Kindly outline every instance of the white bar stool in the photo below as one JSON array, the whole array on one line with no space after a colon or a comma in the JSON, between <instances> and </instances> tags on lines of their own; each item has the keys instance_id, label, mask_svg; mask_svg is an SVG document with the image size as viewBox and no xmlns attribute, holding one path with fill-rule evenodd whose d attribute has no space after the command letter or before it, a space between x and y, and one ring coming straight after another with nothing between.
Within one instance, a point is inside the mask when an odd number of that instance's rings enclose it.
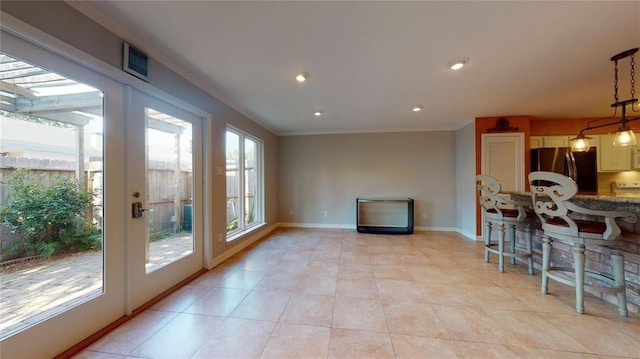
<instances>
[{"instance_id":1,"label":"white bar stool","mask_svg":"<svg viewBox=\"0 0 640 359\"><path fill-rule=\"evenodd\" d=\"M542 222L543 238L542 282L541 289L542 293L548 293L548 278L575 288L576 300L576 312L584 313L584 288L600 292L617 294L619 315L628 316L624 271L624 261L621 244L621 230L616 223L615 218L623 218L634 224L637 219L633 213L597 210L580 207L569 201L576 195L578 189L577 184L570 178L560 174L549 172L533 172L529 175L534 211ZM609 248L611 259L611 275L585 271L585 245L591 245ZM554 239L568 242L573 245L573 267L551 266L551 254ZM598 280L605 285L585 285L585 276ZM564 276L558 276L563 272L574 272L574 280Z\"/></svg>"},{"instance_id":2,"label":"white bar stool","mask_svg":"<svg viewBox=\"0 0 640 359\"><path fill-rule=\"evenodd\" d=\"M483 211L485 228L483 232L483 240L485 244L485 262L489 263L489 253L497 254L499 262L498 266L499 272L504 272L504 257L510 257L512 265L516 263L516 258L522 258L527 260L529 274L534 274L532 248L532 239L530 227L530 221L527 215L526 208L530 206L530 203L516 201L500 196L501 185L495 178L485 175L476 175L476 184L479 201ZM524 231L524 237L525 247L516 245L516 228L519 227ZM510 251L506 253L504 249L505 241L505 227L508 227ZM491 240L492 226L498 230L498 237L497 242Z\"/></svg>"}]
</instances>

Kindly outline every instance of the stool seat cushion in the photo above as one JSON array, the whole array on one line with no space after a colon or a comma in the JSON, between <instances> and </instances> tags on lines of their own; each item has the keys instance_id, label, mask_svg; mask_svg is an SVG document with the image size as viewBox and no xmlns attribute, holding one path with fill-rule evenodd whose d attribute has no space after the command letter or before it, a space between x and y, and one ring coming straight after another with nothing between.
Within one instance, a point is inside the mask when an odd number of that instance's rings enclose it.
<instances>
[{"instance_id":1,"label":"stool seat cushion","mask_svg":"<svg viewBox=\"0 0 640 359\"><path fill-rule=\"evenodd\" d=\"M510 217L514 218L518 217L519 212L515 209L501 209L504 218L505 217ZM488 209L487 212L490 213L497 214L497 211L494 209Z\"/></svg>"},{"instance_id":2,"label":"stool seat cushion","mask_svg":"<svg viewBox=\"0 0 640 359\"><path fill-rule=\"evenodd\" d=\"M579 233L580 232L598 234L603 234L606 230L606 224L603 222L584 220L574 220L578 228ZM559 217L555 217L546 219L546 222L551 225L569 227L569 224L563 219Z\"/></svg>"}]
</instances>

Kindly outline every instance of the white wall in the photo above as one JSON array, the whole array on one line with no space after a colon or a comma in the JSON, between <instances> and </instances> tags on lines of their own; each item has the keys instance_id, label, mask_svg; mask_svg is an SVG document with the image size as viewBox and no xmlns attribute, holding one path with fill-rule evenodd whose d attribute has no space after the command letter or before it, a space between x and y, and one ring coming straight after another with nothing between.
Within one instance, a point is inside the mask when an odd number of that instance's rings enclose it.
<instances>
[{"instance_id":1,"label":"white wall","mask_svg":"<svg viewBox=\"0 0 640 359\"><path fill-rule=\"evenodd\" d=\"M294 136L280 137L278 151L278 220L282 223L326 227L355 228L355 201L358 196L395 197L410 197L415 199L415 227L452 230L456 227L455 214L455 178L454 133L450 131L419 132ZM427 213L427 219L422 218L422 213Z\"/></svg>"},{"instance_id":2,"label":"white wall","mask_svg":"<svg viewBox=\"0 0 640 359\"><path fill-rule=\"evenodd\" d=\"M462 234L472 239L476 239L476 212L475 167L475 123L473 120L471 123L455 131L455 159L456 215L456 226L458 231Z\"/></svg>"}]
</instances>

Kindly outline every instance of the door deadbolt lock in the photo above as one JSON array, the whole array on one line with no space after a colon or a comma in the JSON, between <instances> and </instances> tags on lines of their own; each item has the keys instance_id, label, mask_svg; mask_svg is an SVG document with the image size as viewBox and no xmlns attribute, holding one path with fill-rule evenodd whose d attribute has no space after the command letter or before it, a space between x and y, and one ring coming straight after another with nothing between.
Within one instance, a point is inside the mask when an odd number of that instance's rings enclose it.
<instances>
[{"instance_id":1,"label":"door deadbolt lock","mask_svg":"<svg viewBox=\"0 0 640 359\"><path fill-rule=\"evenodd\" d=\"M132 218L140 218L142 217L144 212L147 211L151 211L151 209L143 208L142 203L140 202L133 202L132 205Z\"/></svg>"}]
</instances>

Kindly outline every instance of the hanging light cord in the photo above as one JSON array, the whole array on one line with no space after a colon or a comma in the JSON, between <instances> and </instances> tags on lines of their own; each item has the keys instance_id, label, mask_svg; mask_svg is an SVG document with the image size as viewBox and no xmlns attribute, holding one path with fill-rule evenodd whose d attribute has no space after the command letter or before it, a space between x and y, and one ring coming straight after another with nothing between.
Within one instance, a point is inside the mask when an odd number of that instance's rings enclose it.
<instances>
[{"instance_id":1,"label":"hanging light cord","mask_svg":"<svg viewBox=\"0 0 640 359\"><path fill-rule=\"evenodd\" d=\"M631 55L630 70L631 78L630 82L631 86L631 99L635 99L635 53ZM634 112L640 112L640 108L637 110L634 109L635 105L636 105L637 101L636 102L632 102L631 111Z\"/></svg>"}]
</instances>

